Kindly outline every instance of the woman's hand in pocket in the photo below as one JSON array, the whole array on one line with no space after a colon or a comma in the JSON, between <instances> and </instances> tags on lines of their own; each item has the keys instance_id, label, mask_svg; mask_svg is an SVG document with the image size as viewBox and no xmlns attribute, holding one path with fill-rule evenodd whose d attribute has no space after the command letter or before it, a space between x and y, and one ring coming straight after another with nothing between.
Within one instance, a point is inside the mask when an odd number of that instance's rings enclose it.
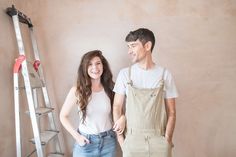
<instances>
[{"instance_id":1,"label":"woman's hand in pocket","mask_svg":"<svg viewBox=\"0 0 236 157\"><path fill-rule=\"evenodd\" d=\"M85 146L85 145L90 143L90 142L85 136L81 135L79 135L76 140L77 143L81 146Z\"/></svg>"}]
</instances>

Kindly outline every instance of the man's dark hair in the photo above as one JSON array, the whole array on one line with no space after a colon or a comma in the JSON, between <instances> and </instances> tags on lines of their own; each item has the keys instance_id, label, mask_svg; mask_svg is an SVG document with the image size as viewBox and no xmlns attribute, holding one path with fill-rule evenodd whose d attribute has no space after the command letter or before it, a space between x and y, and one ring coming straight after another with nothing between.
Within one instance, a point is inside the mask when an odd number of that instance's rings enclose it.
<instances>
[{"instance_id":1,"label":"man's dark hair","mask_svg":"<svg viewBox=\"0 0 236 157\"><path fill-rule=\"evenodd\" d=\"M131 30L127 36L126 35L125 41L127 42L136 41L138 38L142 43L144 46L149 40L152 44L151 51L153 50L155 43L155 37L153 32L148 29L144 28L139 28L139 29L132 31Z\"/></svg>"}]
</instances>

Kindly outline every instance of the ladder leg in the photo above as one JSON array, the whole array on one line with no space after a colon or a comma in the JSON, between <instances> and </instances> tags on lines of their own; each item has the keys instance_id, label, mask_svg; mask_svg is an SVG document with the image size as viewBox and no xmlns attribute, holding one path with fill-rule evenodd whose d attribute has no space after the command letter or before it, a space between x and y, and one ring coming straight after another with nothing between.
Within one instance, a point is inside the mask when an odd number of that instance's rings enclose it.
<instances>
[{"instance_id":1,"label":"ladder leg","mask_svg":"<svg viewBox=\"0 0 236 157\"><path fill-rule=\"evenodd\" d=\"M20 110L19 105L20 107L19 100L19 79L18 81L19 74L19 70L20 72L22 62L25 60L25 56L24 55L20 55L16 60L14 65L13 74L14 93L14 100L15 118L15 125L16 143L16 153L17 157L21 157L22 155L21 137L20 119Z\"/></svg>"},{"instance_id":2,"label":"ladder leg","mask_svg":"<svg viewBox=\"0 0 236 157\"><path fill-rule=\"evenodd\" d=\"M21 141L20 124L20 118L19 101L19 94L18 77L18 73L14 73L14 77L13 75L14 81L14 98L15 114L15 126L16 142L16 153L17 157L21 157L21 147L22 149L21 145Z\"/></svg>"},{"instance_id":3,"label":"ladder leg","mask_svg":"<svg viewBox=\"0 0 236 157\"><path fill-rule=\"evenodd\" d=\"M33 89L33 97L35 108L38 108L39 107L37 93L37 89ZM42 128L39 126L41 125L40 122L40 118L37 118L38 128ZM40 130L39 129L39 131L40 131Z\"/></svg>"}]
</instances>

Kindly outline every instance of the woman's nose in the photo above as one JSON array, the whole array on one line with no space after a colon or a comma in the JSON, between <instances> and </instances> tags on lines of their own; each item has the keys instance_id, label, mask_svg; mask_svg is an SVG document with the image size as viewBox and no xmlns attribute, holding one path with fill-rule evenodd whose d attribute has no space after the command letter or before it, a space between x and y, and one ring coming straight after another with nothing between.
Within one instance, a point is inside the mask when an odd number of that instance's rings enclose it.
<instances>
[{"instance_id":1,"label":"woman's nose","mask_svg":"<svg viewBox=\"0 0 236 157\"><path fill-rule=\"evenodd\" d=\"M98 67L95 63L93 66L92 64L92 68L95 69Z\"/></svg>"}]
</instances>

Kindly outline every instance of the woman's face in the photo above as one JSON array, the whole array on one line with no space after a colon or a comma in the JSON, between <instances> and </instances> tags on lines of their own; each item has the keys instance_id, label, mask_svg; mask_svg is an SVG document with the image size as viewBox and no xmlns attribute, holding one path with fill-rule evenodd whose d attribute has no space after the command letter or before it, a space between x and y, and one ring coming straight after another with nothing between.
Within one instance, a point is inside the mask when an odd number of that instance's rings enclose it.
<instances>
[{"instance_id":1,"label":"woman's face","mask_svg":"<svg viewBox=\"0 0 236 157\"><path fill-rule=\"evenodd\" d=\"M96 56L97 57L92 58L89 63L87 72L91 79L96 80L100 79L101 76L103 72L103 66L102 62L100 58Z\"/></svg>"}]
</instances>

